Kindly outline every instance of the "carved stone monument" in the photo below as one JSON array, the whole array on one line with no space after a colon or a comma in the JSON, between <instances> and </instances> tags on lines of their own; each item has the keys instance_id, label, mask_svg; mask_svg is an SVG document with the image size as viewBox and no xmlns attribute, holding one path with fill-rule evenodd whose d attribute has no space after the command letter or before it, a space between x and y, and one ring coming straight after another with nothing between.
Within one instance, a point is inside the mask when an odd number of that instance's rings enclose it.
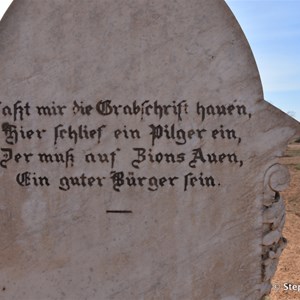
<instances>
[{"instance_id":1,"label":"carved stone monument","mask_svg":"<svg viewBox=\"0 0 300 300\"><path fill-rule=\"evenodd\" d=\"M0 113L1 117L0 196L0 299L46 300L50 299L81 300L119 300L260 299L270 291L270 281L276 269L277 260L286 242L281 235L284 219L284 206L279 194L288 184L288 172L277 163L289 140L300 134L300 124L265 101L257 68L249 46L236 20L223 0L151 1L142 0L120 1L94 0L87 1L71 0L25 0L13 2L0 24Z\"/></svg>"}]
</instances>

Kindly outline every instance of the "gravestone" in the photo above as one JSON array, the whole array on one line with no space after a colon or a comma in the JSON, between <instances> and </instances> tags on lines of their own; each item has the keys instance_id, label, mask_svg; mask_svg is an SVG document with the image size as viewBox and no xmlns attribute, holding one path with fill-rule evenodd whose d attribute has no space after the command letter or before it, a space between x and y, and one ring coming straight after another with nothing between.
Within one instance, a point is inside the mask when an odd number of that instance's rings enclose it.
<instances>
[{"instance_id":1,"label":"gravestone","mask_svg":"<svg viewBox=\"0 0 300 300\"><path fill-rule=\"evenodd\" d=\"M24 0L13 2L0 24L0 113L1 117L0 200L0 289L1 299L45 300L50 299L82 300L157 299L259 299L270 291L270 280L275 272L278 258L286 242L281 235L284 218L284 205L279 193L288 185L288 172L277 163L288 141L300 133L300 124L264 100L260 79L251 50L237 22L223 0L151 1L142 0L122 1L93 0L89 1Z\"/></svg>"}]
</instances>

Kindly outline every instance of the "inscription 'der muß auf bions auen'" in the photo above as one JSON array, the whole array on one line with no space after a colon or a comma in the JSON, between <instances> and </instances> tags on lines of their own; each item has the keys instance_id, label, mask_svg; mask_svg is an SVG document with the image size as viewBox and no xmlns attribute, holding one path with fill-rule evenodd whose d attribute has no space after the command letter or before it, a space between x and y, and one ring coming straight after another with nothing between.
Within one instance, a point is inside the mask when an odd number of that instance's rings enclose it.
<instances>
[{"instance_id":1,"label":"inscription 'der mu\u00df auf bions auen'","mask_svg":"<svg viewBox=\"0 0 300 300\"><path fill-rule=\"evenodd\" d=\"M161 104L159 100L127 101L125 105L113 100L98 100L93 103L85 103L85 101L73 100L68 104L58 105L54 101L47 105L32 105L29 101L18 100L10 104L0 103L0 113L3 121L1 125L2 140L0 166L4 171L13 168L16 172L15 180L18 185L24 187L45 188L55 185L62 191L68 191L75 187L80 188L99 188L110 185L113 191L120 192L125 188L145 189L152 192L165 188L178 188L184 191L194 188L217 188L222 185L221 178L215 178L214 174L206 174L200 169L217 164L219 168L233 165L239 168L243 167L245 158L237 150L237 146L243 141L236 128L225 128L226 121L234 118L243 122L252 118L246 106L235 100L230 103L221 105L203 105L200 101L176 100ZM45 174L40 174L34 169L39 165L55 165L70 172L70 168L84 170L86 166L94 164L101 175L83 173L72 176L61 174L55 178L50 178ZM141 172L151 164L158 174L167 166L183 165L187 173L179 174L173 173L168 176L149 175L145 176ZM83 124L65 124L66 114L71 114L71 119L79 117ZM45 151L35 152L32 144L45 143ZM118 169L118 162L122 161L124 167L124 152L129 159L126 163L126 169ZM234 151L222 151L222 141L232 146ZM204 146L215 142L217 146L211 151L207 151ZM27 170L19 172L17 165L29 166ZM192 118L201 126L196 127L187 121ZM138 128L131 128L133 118L137 119ZM43 126L43 119L49 124L50 117L52 126ZM40 128L32 128L29 124L39 124ZM110 146L105 145L108 138L111 142ZM95 147L98 151L90 151ZM79 146L82 151L77 151ZM35 122L29 122L34 118Z\"/></svg>"}]
</instances>

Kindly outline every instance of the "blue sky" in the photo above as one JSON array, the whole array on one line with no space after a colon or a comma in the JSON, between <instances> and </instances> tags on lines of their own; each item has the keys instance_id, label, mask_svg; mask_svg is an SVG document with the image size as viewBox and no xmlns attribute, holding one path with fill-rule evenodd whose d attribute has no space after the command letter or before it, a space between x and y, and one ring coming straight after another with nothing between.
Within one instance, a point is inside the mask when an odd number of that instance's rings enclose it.
<instances>
[{"instance_id":1,"label":"blue sky","mask_svg":"<svg viewBox=\"0 0 300 300\"><path fill-rule=\"evenodd\" d=\"M255 57L260 73L264 89L265 99L286 112L290 112L294 117L300 121L300 0L225 0L238 20L249 42ZM9 0L0 0L0 19L8 6L13 1Z\"/></svg>"},{"instance_id":2,"label":"blue sky","mask_svg":"<svg viewBox=\"0 0 300 300\"><path fill-rule=\"evenodd\" d=\"M238 20L248 40L254 54L259 70L264 89L264 93L265 99L286 112L291 112L296 119L300 120L300 0L228 0L226 1Z\"/></svg>"}]
</instances>

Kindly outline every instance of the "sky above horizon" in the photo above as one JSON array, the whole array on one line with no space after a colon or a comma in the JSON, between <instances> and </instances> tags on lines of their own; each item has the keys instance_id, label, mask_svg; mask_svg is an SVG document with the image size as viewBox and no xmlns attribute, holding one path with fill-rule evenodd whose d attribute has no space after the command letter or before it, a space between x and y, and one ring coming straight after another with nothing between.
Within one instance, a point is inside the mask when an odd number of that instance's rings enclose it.
<instances>
[{"instance_id":1,"label":"sky above horizon","mask_svg":"<svg viewBox=\"0 0 300 300\"><path fill-rule=\"evenodd\" d=\"M265 99L300 121L300 0L226 0L226 2L233 12L244 32L250 45L256 60L260 74L264 90L264 95Z\"/></svg>"},{"instance_id":2,"label":"sky above horizon","mask_svg":"<svg viewBox=\"0 0 300 300\"><path fill-rule=\"evenodd\" d=\"M265 99L300 121L300 0L224 0L231 9L239 22L249 42L256 60L260 74L264 90ZM13 0L1 0L0 7L0 19L12 1Z\"/></svg>"}]
</instances>

